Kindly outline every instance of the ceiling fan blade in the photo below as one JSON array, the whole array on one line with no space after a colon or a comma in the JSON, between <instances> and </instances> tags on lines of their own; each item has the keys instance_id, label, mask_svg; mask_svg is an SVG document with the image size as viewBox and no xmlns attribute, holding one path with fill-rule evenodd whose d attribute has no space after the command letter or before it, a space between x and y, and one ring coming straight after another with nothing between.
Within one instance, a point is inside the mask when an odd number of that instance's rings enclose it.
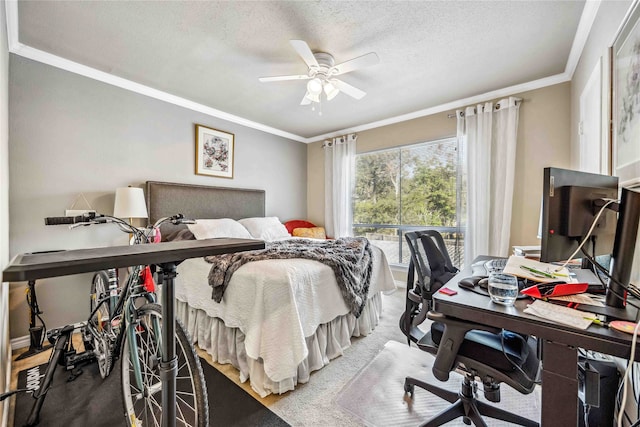
<instances>
[{"instance_id":1,"label":"ceiling fan blade","mask_svg":"<svg viewBox=\"0 0 640 427\"><path fill-rule=\"evenodd\" d=\"M336 65L332 69L332 75L339 75L353 71L357 69L375 65L379 63L379 58L377 54L373 52L366 54L344 62Z\"/></svg>"},{"instance_id":2,"label":"ceiling fan blade","mask_svg":"<svg viewBox=\"0 0 640 427\"><path fill-rule=\"evenodd\" d=\"M336 87L342 92L358 100L363 98L367 93L355 87L340 80L336 79L332 79L331 82Z\"/></svg>"},{"instance_id":3,"label":"ceiling fan blade","mask_svg":"<svg viewBox=\"0 0 640 427\"><path fill-rule=\"evenodd\" d=\"M285 81L290 80L307 80L311 78L307 75L287 75L283 76L263 77L258 78L261 83L262 82Z\"/></svg>"},{"instance_id":4,"label":"ceiling fan blade","mask_svg":"<svg viewBox=\"0 0 640 427\"><path fill-rule=\"evenodd\" d=\"M319 65L311 50L306 42L301 40L290 40L290 43L299 55L304 61L308 67L318 67Z\"/></svg>"},{"instance_id":5,"label":"ceiling fan blade","mask_svg":"<svg viewBox=\"0 0 640 427\"><path fill-rule=\"evenodd\" d=\"M307 105L311 104L312 101L307 97L308 93L308 91L303 98L300 104L301 105Z\"/></svg>"}]
</instances>

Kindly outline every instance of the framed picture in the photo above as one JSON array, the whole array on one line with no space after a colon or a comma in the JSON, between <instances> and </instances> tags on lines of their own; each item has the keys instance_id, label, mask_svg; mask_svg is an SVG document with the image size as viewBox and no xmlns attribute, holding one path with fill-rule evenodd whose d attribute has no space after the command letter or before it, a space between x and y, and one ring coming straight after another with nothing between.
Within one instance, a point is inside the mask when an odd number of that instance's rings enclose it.
<instances>
[{"instance_id":1,"label":"framed picture","mask_svg":"<svg viewBox=\"0 0 640 427\"><path fill-rule=\"evenodd\" d=\"M234 140L234 134L196 124L195 126L196 134L196 174L228 178L233 178Z\"/></svg>"},{"instance_id":2,"label":"framed picture","mask_svg":"<svg viewBox=\"0 0 640 427\"><path fill-rule=\"evenodd\" d=\"M628 14L615 40L611 50L612 66L612 174L618 176L622 186L634 186L640 184L640 21L640 8L637 3Z\"/></svg>"}]
</instances>

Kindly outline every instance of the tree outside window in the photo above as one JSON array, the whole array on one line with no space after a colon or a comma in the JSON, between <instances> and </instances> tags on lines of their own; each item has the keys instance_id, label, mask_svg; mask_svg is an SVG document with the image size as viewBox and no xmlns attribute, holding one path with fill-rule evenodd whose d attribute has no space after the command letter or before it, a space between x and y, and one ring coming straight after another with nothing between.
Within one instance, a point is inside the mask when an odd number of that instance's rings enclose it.
<instances>
[{"instance_id":1,"label":"tree outside window","mask_svg":"<svg viewBox=\"0 0 640 427\"><path fill-rule=\"evenodd\" d=\"M454 263L461 266L463 244L459 221L458 156L456 138L441 140L385 150L359 154L356 159L356 177L355 192L353 196L354 208L354 235L364 236L383 249L390 263L399 264L408 264L410 254L404 242L404 232L427 228L436 228L443 234Z\"/></svg>"}]
</instances>

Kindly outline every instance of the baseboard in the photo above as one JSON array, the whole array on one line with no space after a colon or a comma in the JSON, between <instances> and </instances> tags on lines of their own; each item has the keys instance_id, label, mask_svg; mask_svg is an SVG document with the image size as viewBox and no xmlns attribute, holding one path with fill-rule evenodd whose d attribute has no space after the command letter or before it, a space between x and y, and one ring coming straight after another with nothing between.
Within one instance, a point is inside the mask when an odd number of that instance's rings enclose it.
<instances>
[{"instance_id":1,"label":"baseboard","mask_svg":"<svg viewBox=\"0 0 640 427\"><path fill-rule=\"evenodd\" d=\"M28 347L30 344L30 337L28 335L16 338L10 340L10 342L12 351L23 348Z\"/></svg>"}]
</instances>

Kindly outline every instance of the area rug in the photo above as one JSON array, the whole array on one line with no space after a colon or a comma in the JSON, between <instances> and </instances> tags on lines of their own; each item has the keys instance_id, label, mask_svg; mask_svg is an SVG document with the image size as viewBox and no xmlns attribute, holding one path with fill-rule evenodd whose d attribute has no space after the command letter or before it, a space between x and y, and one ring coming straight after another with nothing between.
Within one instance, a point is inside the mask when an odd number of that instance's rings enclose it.
<instances>
[{"instance_id":1,"label":"area rug","mask_svg":"<svg viewBox=\"0 0 640 427\"><path fill-rule=\"evenodd\" d=\"M96 364L82 366L83 373L71 382L66 382L70 374L60 368L56 371L53 383L40 413L40 426L101 427L121 426L125 425L123 414L119 368L115 369L105 380L101 378ZM201 358L209 398L210 424L241 427L248 426L266 426L273 427L288 426L288 424ZM14 427L24 426L34 401L30 394L20 393L17 397L15 408ZM18 372L18 388L24 388L28 385L38 384L48 365L44 364Z\"/></svg>"},{"instance_id":2,"label":"area rug","mask_svg":"<svg viewBox=\"0 0 640 427\"><path fill-rule=\"evenodd\" d=\"M406 376L412 376L458 393L463 376L453 372L448 382L439 382L430 371L434 358L431 354L395 341L389 341L375 358L367 365L338 393L335 403L343 410L357 417L365 426L415 426L421 424L451 404L416 386L413 401L404 392L404 380ZM501 403L497 404L499 407L539 422L540 416L541 396L539 387L528 395L523 395L502 383L501 388ZM508 423L490 418L484 418L489 426L508 426ZM461 418L446 425L465 426ZM481 386L479 387L480 400L484 400Z\"/></svg>"}]
</instances>

